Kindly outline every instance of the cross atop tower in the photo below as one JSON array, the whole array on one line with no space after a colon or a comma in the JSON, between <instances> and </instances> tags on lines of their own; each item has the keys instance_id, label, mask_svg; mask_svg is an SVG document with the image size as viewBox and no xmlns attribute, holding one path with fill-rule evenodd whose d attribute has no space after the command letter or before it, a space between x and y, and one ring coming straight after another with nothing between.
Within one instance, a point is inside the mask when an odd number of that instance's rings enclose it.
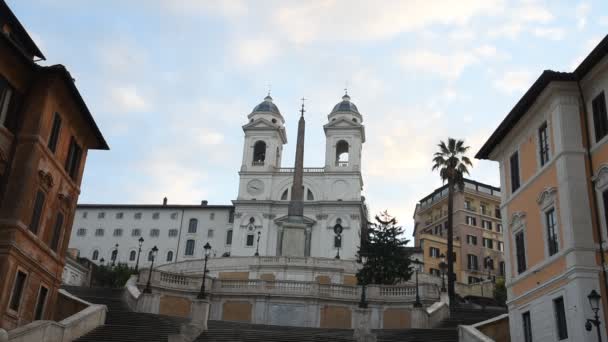
<instances>
[{"instance_id":1,"label":"cross atop tower","mask_svg":"<svg viewBox=\"0 0 608 342\"><path fill-rule=\"evenodd\" d=\"M302 102L301 109L300 113L301 111L301 116L303 116L305 111L304 106L305 108L305 101L308 100L303 97L301 100Z\"/></svg>"}]
</instances>

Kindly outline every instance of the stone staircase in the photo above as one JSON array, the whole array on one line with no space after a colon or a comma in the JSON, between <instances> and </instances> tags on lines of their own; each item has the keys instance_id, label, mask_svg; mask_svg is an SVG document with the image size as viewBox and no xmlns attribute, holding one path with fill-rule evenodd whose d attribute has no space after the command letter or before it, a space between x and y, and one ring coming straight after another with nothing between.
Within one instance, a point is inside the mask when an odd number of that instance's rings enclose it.
<instances>
[{"instance_id":1,"label":"stone staircase","mask_svg":"<svg viewBox=\"0 0 608 342\"><path fill-rule=\"evenodd\" d=\"M438 328L449 329L456 329L460 325L470 325L490 319L508 312L505 308L495 307L488 307L484 309L478 308L477 306L469 304L459 304L451 309L450 317L441 323Z\"/></svg>"},{"instance_id":2,"label":"stone staircase","mask_svg":"<svg viewBox=\"0 0 608 342\"><path fill-rule=\"evenodd\" d=\"M182 323L186 323L188 320L181 318L160 315L132 312L122 300L123 290L119 289L97 288L65 287L63 288L78 297L92 303L106 305L108 308L105 325L99 327L76 340L78 342L162 342L166 342L169 335L178 334Z\"/></svg>"}]
</instances>

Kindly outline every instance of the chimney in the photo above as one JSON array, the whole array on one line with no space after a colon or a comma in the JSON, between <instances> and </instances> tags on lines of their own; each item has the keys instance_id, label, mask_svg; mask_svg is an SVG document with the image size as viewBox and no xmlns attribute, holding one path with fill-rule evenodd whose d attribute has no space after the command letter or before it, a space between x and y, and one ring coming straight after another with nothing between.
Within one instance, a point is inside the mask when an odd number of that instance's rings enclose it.
<instances>
[{"instance_id":1,"label":"chimney","mask_svg":"<svg viewBox=\"0 0 608 342\"><path fill-rule=\"evenodd\" d=\"M206 200L202 200L201 202L201 206L207 206L208 205L208 201Z\"/></svg>"},{"instance_id":2,"label":"chimney","mask_svg":"<svg viewBox=\"0 0 608 342\"><path fill-rule=\"evenodd\" d=\"M167 199L168 201L167 197L164 197L163 200L163 206L166 206L167 204Z\"/></svg>"}]
</instances>

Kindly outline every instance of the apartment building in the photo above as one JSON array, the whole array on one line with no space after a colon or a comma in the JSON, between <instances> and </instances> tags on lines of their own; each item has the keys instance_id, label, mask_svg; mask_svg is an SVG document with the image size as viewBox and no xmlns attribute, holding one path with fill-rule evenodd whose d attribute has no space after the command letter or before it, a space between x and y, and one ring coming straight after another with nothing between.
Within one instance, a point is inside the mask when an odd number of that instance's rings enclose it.
<instances>
[{"instance_id":1,"label":"apartment building","mask_svg":"<svg viewBox=\"0 0 608 342\"><path fill-rule=\"evenodd\" d=\"M515 341L597 341L595 328L586 332L585 321L595 316L587 297L593 289L601 293L603 305L600 312L602 336L606 340L606 327L607 293L605 256L608 214L608 118L606 106L606 94L608 90L608 35L593 50L573 72L544 71L512 109L476 155L480 159L487 159L499 162L502 193L501 210L503 218L507 269L506 267L511 339Z\"/></svg>"},{"instance_id":2,"label":"apartment building","mask_svg":"<svg viewBox=\"0 0 608 342\"><path fill-rule=\"evenodd\" d=\"M502 235L502 226L500 212L500 189L492 186L471 180L465 179L463 189L456 191L454 195L454 209L453 218L455 263L454 271L457 282L472 283L504 276L505 264L503 258L504 245ZM440 275L439 263L441 262L441 255L447 256L447 245L448 189L447 183L419 201L416 207L414 215L415 225L414 233L415 245L423 248L425 272L436 275Z\"/></svg>"},{"instance_id":3,"label":"apartment building","mask_svg":"<svg viewBox=\"0 0 608 342\"><path fill-rule=\"evenodd\" d=\"M55 303L65 261L65 257L88 149L109 149L67 69L63 65L39 66L34 59L44 59L44 56L4 1L0 0L0 327L9 330L36 320L54 319Z\"/></svg>"}]
</instances>

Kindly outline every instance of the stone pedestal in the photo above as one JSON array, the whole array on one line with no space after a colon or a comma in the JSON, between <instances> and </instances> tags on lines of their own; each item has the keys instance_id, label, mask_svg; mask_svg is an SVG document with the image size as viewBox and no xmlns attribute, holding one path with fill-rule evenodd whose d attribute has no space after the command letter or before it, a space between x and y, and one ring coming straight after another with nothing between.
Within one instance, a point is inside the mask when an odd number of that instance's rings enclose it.
<instances>
[{"instance_id":1,"label":"stone pedestal","mask_svg":"<svg viewBox=\"0 0 608 342\"><path fill-rule=\"evenodd\" d=\"M307 225L303 223L289 222L285 222L282 227L283 229L281 247L281 255L286 256L298 257L302 257L306 256L306 231Z\"/></svg>"},{"instance_id":2,"label":"stone pedestal","mask_svg":"<svg viewBox=\"0 0 608 342\"><path fill-rule=\"evenodd\" d=\"M209 318L210 302L206 299L196 299L192 300L191 307L190 320L191 318L191 324L195 325L199 327L205 332L208 328L207 322Z\"/></svg>"},{"instance_id":3,"label":"stone pedestal","mask_svg":"<svg viewBox=\"0 0 608 342\"><path fill-rule=\"evenodd\" d=\"M354 334L353 336L357 342L376 342L376 336L372 333L371 328L372 324L371 315L371 309L367 308L358 308L354 310L353 321Z\"/></svg>"},{"instance_id":4,"label":"stone pedestal","mask_svg":"<svg viewBox=\"0 0 608 342\"><path fill-rule=\"evenodd\" d=\"M160 305L160 294L156 293L141 293L137 301L137 312L149 313L158 314Z\"/></svg>"}]
</instances>

